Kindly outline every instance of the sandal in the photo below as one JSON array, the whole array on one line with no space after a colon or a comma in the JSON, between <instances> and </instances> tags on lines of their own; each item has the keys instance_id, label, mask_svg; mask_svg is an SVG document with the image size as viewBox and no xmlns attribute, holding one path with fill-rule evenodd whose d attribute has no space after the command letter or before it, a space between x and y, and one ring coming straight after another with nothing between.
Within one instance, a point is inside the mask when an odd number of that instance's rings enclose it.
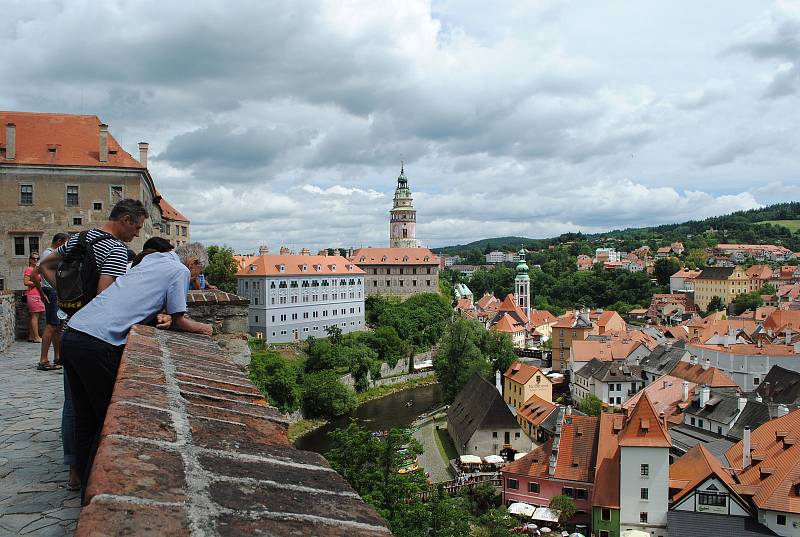
<instances>
[{"instance_id":1,"label":"sandal","mask_svg":"<svg viewBox=\"0 0 800 537\"><path fill-rule=\"evenodd\" d=\"M74 484L70 484L69 482L66 486L66 490L71 491L78 491L82 488L81 487L80 483Z\"/></svg>"},{"instance_id":2,"label":"sandal","mask_svg":"<svg viewBox=\"0 0 800 537\"><path fill-rule=\"evenodd\" d=\"M49 363L50 362L43 363L39 362L41 363L38 363L36 368L37 370L46 371L56 370L61 369L62 366Z\"/></svg>"}]
</instances>

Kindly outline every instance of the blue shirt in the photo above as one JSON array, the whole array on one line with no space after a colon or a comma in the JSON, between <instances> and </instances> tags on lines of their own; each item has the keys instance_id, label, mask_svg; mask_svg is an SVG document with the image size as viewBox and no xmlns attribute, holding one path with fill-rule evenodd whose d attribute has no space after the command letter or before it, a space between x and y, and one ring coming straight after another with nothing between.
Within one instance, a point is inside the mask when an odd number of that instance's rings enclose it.
<instances>
[{"instance_id":1,"label":"blue shirt","mask_svg":"<svg viewBox=\"0 0 800 537\"><path fill-rule=\"evenodd\" d=\"M128 333L134 324L150 321L164 308L168 314L187 312L186 289L190 279L190 272L174 252L148 254L140 264L118 278L107 288L73 316L68 323L69 328L88 334L113 345L122 345L126 343Z\"/></svg>"}]
</instances>

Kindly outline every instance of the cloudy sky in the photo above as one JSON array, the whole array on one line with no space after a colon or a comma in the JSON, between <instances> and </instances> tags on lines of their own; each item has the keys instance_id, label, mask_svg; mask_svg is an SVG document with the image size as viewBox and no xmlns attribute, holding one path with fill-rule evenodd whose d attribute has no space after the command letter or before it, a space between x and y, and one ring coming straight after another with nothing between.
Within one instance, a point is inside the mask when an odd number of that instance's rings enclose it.
<instances>
[{"instance_id":1,"label":"cloudy sky","mask_svg":"<svg viewBox=\"0 0 800 537\"><path fill-rule=\"evenodd\" d=\"M664 1L423 1L253 1L3 0L0 21L0 109L97 114L127 150L136 156L136 142L150 141L150 170L163 194L192 220L193 237L208 243L226 243L245 253L266 242L270 247L383 246L388 243L388 212L401 158L415 196L419 238L432 247L509 234L533 237L680 221L800 198L800 2L742 0Z\"/></svg>"}]
</instances>

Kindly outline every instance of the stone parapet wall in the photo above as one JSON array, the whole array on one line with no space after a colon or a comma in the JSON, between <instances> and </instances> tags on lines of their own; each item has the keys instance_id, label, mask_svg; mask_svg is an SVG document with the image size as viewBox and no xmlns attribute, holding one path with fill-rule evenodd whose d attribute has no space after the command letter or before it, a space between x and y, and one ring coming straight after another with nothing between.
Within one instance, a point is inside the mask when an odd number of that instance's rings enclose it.
<instances>
[{"instance_id":1,"label":"stone parapet wall","mask_svg":"<svg viewBox=\"0 0 800 537\"><path fill-rule=\"evenodd\" d=\"M15 294L11 291L0 291L0 353L4 351L11 346L15 338L16 315L15 306Z\"/></svg>"},{"instance_id":2,"label":"stone parapet wall","mask_svg":"<svg viewBox=\"0 0 800 537\"><path fill-rule=\"evenodd\" d=\"M121 364L87 491L88 505L83 508L75 535L79 537L102 535L204 536L209 535L253 535L384 536L391 535L379 515L360 499L320 454L296 450L286 438L287 417L268 406L241 368L232 362L210 338L137 326L131 331Z\"/></svg>"},{"instance_id":3,"label":"stone parapet wall","mask_svg":"<svg viewBox=\"0 0 800 537\"><path fill-rule=\"evenodd\" d=\"M247 341L249 328L248 313L249 300L230 293L218 290L193 290L188 293L187 299L188 313L189 317L200 322L211 324L214 328L214 338L233 361L239 365L246 366L250 364L251 354Z\"/></svg>"},{"instance_id":4,"label":"stone parapet wall","mask_svg":"<svg viewBox=\"0 0 800 537\"><path fill-rule=\"evenodd\" d=\"M28 340L30 321L30 313L27 306L26 296L22 290L13 291L14 295L15 321L15 335L17 340ZM45 315L43 311L39 319L39 335L43 333L45 326Z\"/></svg>"}]
</instances>

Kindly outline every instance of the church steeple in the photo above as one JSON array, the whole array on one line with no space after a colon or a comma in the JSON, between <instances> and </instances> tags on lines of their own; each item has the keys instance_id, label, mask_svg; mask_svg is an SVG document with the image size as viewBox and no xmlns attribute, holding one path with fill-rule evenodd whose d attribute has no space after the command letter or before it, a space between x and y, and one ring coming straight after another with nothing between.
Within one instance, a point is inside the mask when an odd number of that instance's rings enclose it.
<instances>
[{"instance_id":1,"label":"church steeple","mask_svg":"<svg viewBox=\"0 0 800 537\"><path fill-rule=\"evenodd\" d=\"M415 237L416 216L416 212L413 207L411 192L408 186L408 181L404 173L404 164L401 160L401 169L397 181L397 185L394 196L393 207L390 212L390 247L407 248L415 248L420 246Z\"/></svg>"}]
</instances>

